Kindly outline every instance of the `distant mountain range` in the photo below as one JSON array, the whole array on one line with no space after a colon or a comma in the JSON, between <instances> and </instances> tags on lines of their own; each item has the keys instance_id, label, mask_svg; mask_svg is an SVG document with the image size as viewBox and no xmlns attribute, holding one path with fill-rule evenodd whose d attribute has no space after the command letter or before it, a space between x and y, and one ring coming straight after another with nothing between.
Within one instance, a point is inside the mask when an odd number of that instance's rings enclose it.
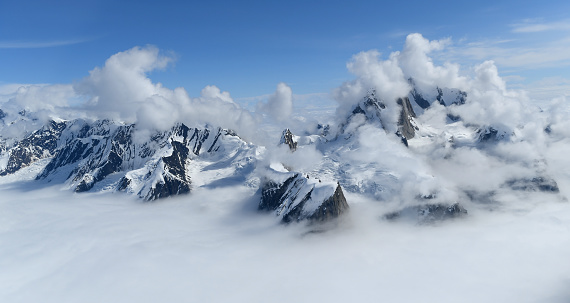
<instances>
[{"instance_id":1,"label":"distant mountain range","mask_svg":"<svg viewBox=\"0 0 570 303\"><path fill-rule=\"evenodd\" d=\"M468 213L461 202L494 198L494 189L484 192L460 186L449 186L424 163L425 149L431 147L445 154L431 155L446 161L445 151L464 148L485 152L487 156L494 157L493 148L517 140L515 131L492 125L476 125L465 123L449 109L464 105L470 96L457 89L435 87L427 91L419 91L410 79L413 88L408 95L394 100L380 100L373 88L335 125L318 125L316 133L293 134L289 129L284 130L279 143L274 143L303 158L304 150L315 149L322 155L310 171L298 171L279 160L267 163L269 149L244 141L235 131L212 125L192 127L177 122L168 131L156 131L150 134L139 132L136 124L126 124L120 121L79 119L70 120L52 119L43 125L27 111L10 112L0 109L0 176L23 174L39 183L59 184L73 192L123 192L151 201L177 195L190 194L197 187L249 186L258 190L259 210L273 212L285 223L301 221L322 222L338 217L349 210L350 201L344 193L358 194L381 201L392 201L396 196L408 201L384 216L391 220L411 217L420 223L464 216ZM527 173L515 178L507 177L496 187L510 190L558 193L558 184L546 172L544 159L537 158L531 163L525 163ZM435 104L445 107L445 125L439 128L422 123L420 117ZM24 129L23 135L13 135L13 128Z\"/></svg>"}]
</instances>

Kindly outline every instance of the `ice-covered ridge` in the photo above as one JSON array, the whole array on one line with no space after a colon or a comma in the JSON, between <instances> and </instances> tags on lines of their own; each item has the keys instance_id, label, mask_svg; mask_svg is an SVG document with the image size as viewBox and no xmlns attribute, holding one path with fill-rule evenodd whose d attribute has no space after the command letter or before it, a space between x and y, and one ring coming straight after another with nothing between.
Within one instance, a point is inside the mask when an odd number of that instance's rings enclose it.
<instances>
[{"instance_id":1,"label":"ice-covered ridge","mask_svg":"<svg viewBox=\"0 0 570 303\"><path fill-rule=\"evenodd\" d=\"M257 154L256 147L245 142L232 131L216 127L190 128L183 124L177 124L169 130L152 134L146 139L141 139L135 124L127 124L110 120L99 120L91 121L79 119L68 121L53 121L21 140L8 147L0 155L2 167L1 174L11 174L42 159L45 167L35 175L37 180L64 182L64 187L79 192L106 189L123 190L149 200L189 192L193 172L190 163L196 162L192 167L200 167L198 174L210 174L201 185L225 178L230 178L235 174L252 171ZM105 185L97 186L104 181ZM160 188L160 194L156 193Z\"/></svg>"},{"instance_id":2,"label":"ice-covered ridge","mask_svg":"<svg viewBox=\"0 0 570 303\"><path fill-rule=\"evenodd\" d=\"M261 188L261 200L259 206L260 210L274 211L275 215L279 217L284 223L296 222L304 220L317 221L323 221L337 217L349 209L349 207L339 184L332 182L309 177L297 172L291 172L267 168ZM271 165L275 167L279 165Z\"/></svg>"}]
</instances>

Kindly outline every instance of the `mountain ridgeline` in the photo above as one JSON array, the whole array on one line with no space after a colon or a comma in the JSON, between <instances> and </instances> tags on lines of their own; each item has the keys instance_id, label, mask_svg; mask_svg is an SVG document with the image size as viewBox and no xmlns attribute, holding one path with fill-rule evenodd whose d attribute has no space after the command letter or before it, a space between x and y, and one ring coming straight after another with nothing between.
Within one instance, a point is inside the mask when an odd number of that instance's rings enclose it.
<instances>
[{"instance_id":1,"label":"mountain ridgeline","mask_svg":"<svg viewBox=\"0 0 570 303\"><path fill-rule=\"evenodd\" d=\"M223 159L227 153L252 147L237 136L233 131L220 128L190 128L180 122L167 131L157 132L145 140L138 143L135 132L137 127L133 124L125 124L109 120L87 121L83 120L52 122L26 137L7 150L7 165L0 171L1 175L11 174L41 159L51 159L37 176L36 180L61 182L76 192L84 192L92 190L125 191L134 194L148 201L180 194L190 193L191 187L191 179L187 172L190 162L204 153L209 158L215 157L217 153L224 154L217 158Z\"/></svg>"},{"instance_id":2,"label":"mountain ridgeline","mask_svg":"<svg viewBox=\"0 0 570 303\"><path fill-rule=\"evenodd\" d=\"M53 120L20 138L12 138L0 131L0 176L23 174L28 170L34 172L35 183L60 184L75 192L123 192L150 201L190 193L198 187L212 188L237 185L253 187L259 195L258 210L274 213L284 223L305 221L322 222L337 218L348 212L350 203L345 196L345 191L382 201L405 195L407 200L399 209L390 211L383 217L390 220L409 218L421 223L427 223L466 216L467 211L458 199L473 202L484 197L491 201L498 190L483 192L461 187L454 188L459 194L451 198L445 185L419 190L421 186L409 187L408 180L400 176L414 175L413 181L441 184L431 171L405 170L393 165L393 160L416 163L415 146L443 146L444 154L450 155L454 149L466 148L484 151L502 142L507 142L515 137L515 131L494 125L466 125L449 109L466 104L468 95L460 90L436 87L429 91L420 91L410 79L413 88L408 95L389 102L378 97L375 90L371 90L356 103L338 125L319 125L316 132L296 135L289 128L283 131L279 143L296 156L303 157L306 148L314 148L323 155L309 170L300 170L283 162L266 164L266 148L246 142L232 130L208 125L193 128L179 122L166 131L140 132L136 125L110 120ZM559 193L558 185L547 173L543 159L535 159L532 174L508 179L497 185L497 189L532 192ZM442 105L447 114L447 129L437 135L417 119L435 103ZM0 110L0 121L4 126L18 123L28 118L29 113L19 114L18 119L10 121L9 113ZM370 146L384 146L381 157ZM375 132L383 133L372 142L369 136L376 137ZM356 156L365 150L367 156ZM458 127L462 133L453 133Z\"/></svg>"}]
</instances>

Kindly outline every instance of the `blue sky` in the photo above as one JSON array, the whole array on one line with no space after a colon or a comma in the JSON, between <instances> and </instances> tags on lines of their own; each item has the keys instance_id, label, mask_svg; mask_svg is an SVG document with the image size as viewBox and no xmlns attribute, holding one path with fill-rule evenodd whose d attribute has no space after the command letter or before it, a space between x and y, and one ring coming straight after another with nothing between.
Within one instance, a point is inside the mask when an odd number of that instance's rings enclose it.
<instances>
[{"instance_id":1,"label":"blue sky","mask_svg":"<svg viewBox=\"0 0 570 303\"><path fill-rule=\"evenodd\" d=\"M137 46L154 45L166 54L176 57L176 61L163 70L151 72L150 78L170 88L184 86L190 95L197 95L205 85L216 85L236 99L265 95L273 92L277 83L286 82L296 94L326 93L352 77L347 71L346 62L359 51L377 49L385 56L401 48L408 33L418 32L430 40L450 38L452 42L446 50L434 55L435 60L459 62L465 68L488 59L495 60L501 74L514 87L552 86L552 90L565 92L570 85L570 3L566 1L465 1L392 1L291 1L283 2L261 1L59 1L21 1L3 0L0 4L0 85L14 83L72 83L84 78L95 66L102 66L111 55Z\"/></svg>"}]
</instances>

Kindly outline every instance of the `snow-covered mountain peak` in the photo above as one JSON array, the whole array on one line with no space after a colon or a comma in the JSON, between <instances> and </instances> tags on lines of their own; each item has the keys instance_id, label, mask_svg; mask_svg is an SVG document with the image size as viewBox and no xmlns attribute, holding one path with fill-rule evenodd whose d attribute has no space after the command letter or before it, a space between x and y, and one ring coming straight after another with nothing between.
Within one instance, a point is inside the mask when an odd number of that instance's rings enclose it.
<instances>
[{"instance_id":1,"label":"snow-covered mountain peak","mask_svg":"<svg viewBox=\"0 0 570 303\"><path fill-rule=\"evenodd\" d=\"M298 137L294 136L291 131L288 128L283 131L279 144L283 144L288 146L290 150L294 152L295 151L297 147Z\"/></svg>"},{"instance_id":2,"label":"snow-covered mountain peak","mask_svg":"<svg viewBox=\"0 0 570 303\"><path fill-rule=\"evenodd\" d=\"M256 147L241 140L233 131L216 127L190 128L179 122L167 131L157 131L142 140L137 132L136 125L113 121L108 119L91 121L82 119L67 121L52 121L14 144L6 146L0 157L0 175L11 174L41 159L49 160L35 178L47 182L64 183L65 187L78 192L95 190L100 191L126 191L149 200L187 193L191 190L191 180L196 169L206 169L215 175L208 177L209 182L242 174L253 171L254 162L258 155ZM219 162L218 167L205 164ZM198 186L202 186L205 182L198 182Z\"/></svg>"},{"instance_id":3,"label":"snow-covered mountain peak","mask_svg":"<svg viewBox=\"0 0 570 303\"><path fill-rule=\"evenodd\" d=\"M328 181L324 181L296 172L291 172L281 169L276 170L270 167L268 167L261 188L261 200L258 206L259 210L273 211L284 223L298 222L304 220L321 222L336 218L347 211L349 207L340 184Z\"/></svg>"},{"instance_id":4,"label":"snow-covered mountain peak","mask_svg":"<svg viewBox=\"0 0 570 303\"><path fill-rule=\"evenodd\" d=\"M421 88L415 84L413 78L409 78L409 82L412 88L408 95L411 104L416 114L420 115L435 102L445 106L450 106L454 104L459 105L465 104L467 97L467 93L459 89L453 88L441 87L437 86Z\"/></svg>"},{"instance_id":5,"label":"snow-covered mountain peak","mask_svg":"<svg viewBox=\"0 0 570 303\"><path fill-rule=\"evenodd\" d=\"M373 88L354 102L344 114L338 111L337 123L316 127L310 132L295 134L287 127L281 134L278 146L263 147L243 141L236 132L207 124L200 125L176 123L168 129L159 131L109 119L97 120L82 119L66 120L50 120L47 124L39 126L40 120L33 120L34 113L25 113L14 125L35 125L34 131L24 132L24 137L7 137L4 126L0 143L0 175L12 174L37 163L42 163L43 169L34 166L35 178L42 184L63 184L64 188L77 192L125 192L149 201L189 193L198 188L212 188L239 185L258 190L261 197L260 208L272 210L285 222L336 217L349 208L344 192L394 204L391 210L414 213L420 210L463 214L463 203L484 197L493 198L495 194L508 190L558 193L558 186L546 168L533 168L531 163L544 158L540 153L519 157L522 164L517 170L505 168L505 173L484 179L485 172L477 170L477 164L489 162L495 167L513 166L513 152L508 150L511 145L524 143L524 129L511 129L501 124L476 125L464 121L455 109L463 109L473 102L460 90L437 87L419 89L413 85L410 94L394 100L382 100ZM478 182L473 182L454 172L467 164L472 165L468 170Z\"/></svg>"}]
</instances>

